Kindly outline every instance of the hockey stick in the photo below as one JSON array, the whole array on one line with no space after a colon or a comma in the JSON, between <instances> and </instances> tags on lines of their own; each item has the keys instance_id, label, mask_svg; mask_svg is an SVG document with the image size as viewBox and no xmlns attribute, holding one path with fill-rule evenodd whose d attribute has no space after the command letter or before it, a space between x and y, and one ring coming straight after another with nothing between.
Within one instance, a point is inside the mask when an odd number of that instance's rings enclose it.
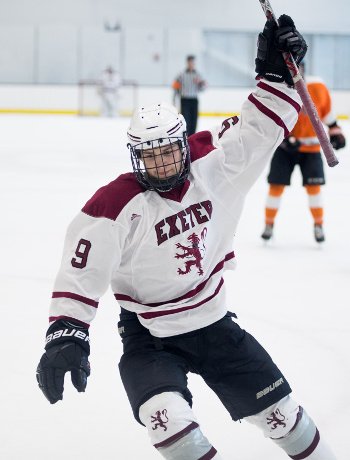
<instances>
[{"instance_id":1,"label":"hockey stick","mask_svg":"<svg viewBox=\"0 0 350 460\"><path fill-rule=\"evenodd\" d=\"M302 77L291 53L289 52L283 52L283 57L291 75L296 89L303 103L305 109L313 126L329 166L332 167L336 166L339 162L334 152L331 144L319 117L317 111L308 91L305 83ZM259 0L260 3L267 19L275 21L278 26L278 21L268 0Z\"/></svg>"}]
</instances>

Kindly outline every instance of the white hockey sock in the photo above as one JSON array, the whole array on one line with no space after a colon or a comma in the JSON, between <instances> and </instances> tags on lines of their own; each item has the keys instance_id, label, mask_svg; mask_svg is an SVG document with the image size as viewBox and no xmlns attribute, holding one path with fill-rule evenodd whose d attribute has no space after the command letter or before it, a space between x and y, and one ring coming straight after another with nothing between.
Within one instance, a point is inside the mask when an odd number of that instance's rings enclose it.
<instances>
[{"instance_id":1,"label":"white hockey sock","mask_svg":"<svg viewBox=\"0 0 350 460\"><path fill-rule=\"evenodd\" d=\"M247 421L254 424L262 429L265 436L270 438L276 444L293 460L337 460L335 455L321 437L319 432L313 421L303 409L289 396L283 398L275 404L255 415L246 418Z\"/></svg>"},{"instance_id":2,"label":"white hockey sock","mask_svg":"<svg viewBox=\"0 0 350 460\"><path fill-rule=\"evenodd\" d=\"M153 445L166 460L196 460L200 459L211 460L222 460L216 450L202 433L191 408L186 400L178 392L163 392L152 397L141 406L139 412L140 419L147 428Z\"/></svg>"},{"instance_id":3,"label":"white hockey sock","mask_svg":"<svg viewBox=\"0 0 350 460\"><path fill-rule=\"evenodd\" d=\"M321 439L320 434L312 419L308 415L301 407L300 409L295 426L285 437L272 440L283 449L284 449L291 459L296 460L336 460L335 456L326 443Z\"/></svg>"}]
</instances>

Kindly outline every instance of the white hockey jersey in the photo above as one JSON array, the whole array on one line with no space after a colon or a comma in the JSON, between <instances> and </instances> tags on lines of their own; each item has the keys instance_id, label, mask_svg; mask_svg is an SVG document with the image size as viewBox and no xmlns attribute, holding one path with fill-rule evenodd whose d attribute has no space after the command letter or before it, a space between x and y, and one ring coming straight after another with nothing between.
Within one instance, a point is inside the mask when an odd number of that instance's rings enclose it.
<instances>
[{"instance_id":1,"label":"white hockey jersey","mask_svg":"<svg viewBox=\"0 0 350 460\"><path fill-rule=\"evenodd\" d=\"M137 314L140 322L155 336L162 337L176 335L207 326L223 317L227 310L223 272L234 264L233 239L247 192L261 173L272 154L296 122L301 102L295 90L281 84L261 80L242 108L240 117L227 118L217 129L200 132L190 137L191 169L189 176L182 188L163 193L143 189L132 173L125 174L98 190L86 204L68 228L61 267L55 283L50 310L50 322L63 318L74 318L89 326L97 311L100 298L110 285L116 299L122 307Z\"/></svg>"}]
</instances>

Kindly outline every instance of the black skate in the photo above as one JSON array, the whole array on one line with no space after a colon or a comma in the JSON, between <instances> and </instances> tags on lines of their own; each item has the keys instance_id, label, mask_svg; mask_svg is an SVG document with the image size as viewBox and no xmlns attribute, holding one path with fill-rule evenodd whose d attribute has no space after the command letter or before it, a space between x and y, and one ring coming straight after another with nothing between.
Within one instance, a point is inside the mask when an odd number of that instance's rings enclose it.
<instances>
[{"instance_id":1,"label":"black skate","mask_svg":"<svg viewBox=\"0 0 350 460\"><path fill-rule=\"evenodd\" d=\"M314 227L314 235L316 242L320 243L325 241L325 234L324 236L323 226L320 224L315 224Z\"/></svg>"},{"instance_id":2,"label":"black skate","mask_svg":"<svg viewBox=\"0 0 350 460\"><path fill-rule=\"evenodd\" d=\"M271 224L266 224L265 228L261 236L261 238L267 241L270 240L273 235L273 225Z\"/></svg>"}]
</instances>

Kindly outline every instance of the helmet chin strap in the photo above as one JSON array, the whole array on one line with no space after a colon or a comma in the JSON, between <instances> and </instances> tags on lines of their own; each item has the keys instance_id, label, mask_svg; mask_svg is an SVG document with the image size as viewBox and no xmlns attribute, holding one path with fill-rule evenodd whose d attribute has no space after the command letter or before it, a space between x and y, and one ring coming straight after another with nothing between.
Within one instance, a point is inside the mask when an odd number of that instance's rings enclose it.
<instances>
[{"instance_id":1,"label":"helmet chin strap","mask_svg":"<svg viewBox=\"0 0 350 460\"><path fill-rule=\"evenodd\" d=\"M150 175L145 176L145 178L150 185L156 190L159 192L167 192L175 188L176 188L184 183L186 179L186 174L185 176L182 172L180 175L176 174L165 179L158 179L154 177L148 176Z\"/></svg>"}]
</instances>

